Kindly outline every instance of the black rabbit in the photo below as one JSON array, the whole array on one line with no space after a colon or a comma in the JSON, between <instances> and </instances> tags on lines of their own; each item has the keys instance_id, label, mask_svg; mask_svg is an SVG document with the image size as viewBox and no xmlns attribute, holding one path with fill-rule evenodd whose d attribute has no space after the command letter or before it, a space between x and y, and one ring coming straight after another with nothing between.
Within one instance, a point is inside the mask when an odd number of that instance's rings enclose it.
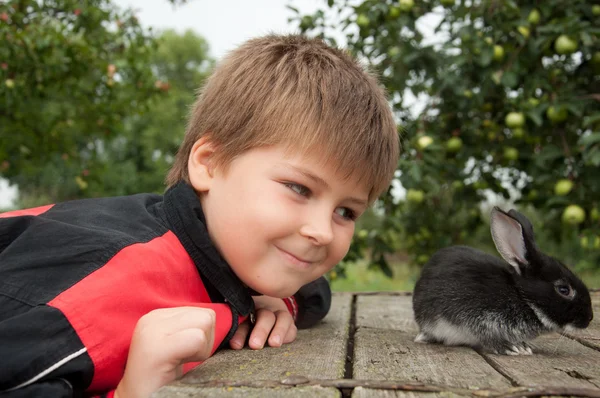
<instances>
[{"instance_id":1,"label":"black rabbit","mask_svg":"<svg viewBox=\"0 0 600 398\"><path fill-rule=\"evenodd\" d=\"M532 225L525 216L514 210L506 213L495 206L491 213L491 234L497 250L506 261L470 247L454 246L438 250L424 266L414 289L413 306L416 321L420 329L416 342L440 343L448 345L464 345L506 355L532 354L532 349L526 342L543 333L587 327L593 318L590 294L584 283L566 266L558 260L543 253L536 247Z\"/></svg>"}]
</instances>

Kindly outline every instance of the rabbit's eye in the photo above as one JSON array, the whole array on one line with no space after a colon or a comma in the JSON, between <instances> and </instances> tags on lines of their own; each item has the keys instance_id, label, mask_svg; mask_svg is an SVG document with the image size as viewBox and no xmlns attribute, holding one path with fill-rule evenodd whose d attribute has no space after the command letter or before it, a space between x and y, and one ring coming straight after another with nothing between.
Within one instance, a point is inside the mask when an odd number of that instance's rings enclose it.
<instances>
[{"instance_id":1,"label":"rabbit's eye","mask_svg":"<svg viewBox=\"0 0 600 398\"><path fill-rule=\"evenodd\" d=\"M569 285L565 284L559 284L555 286L556 291L561 295L567 297L571 297L573 293L571 288Z\"/></svg>"}]
</instances>

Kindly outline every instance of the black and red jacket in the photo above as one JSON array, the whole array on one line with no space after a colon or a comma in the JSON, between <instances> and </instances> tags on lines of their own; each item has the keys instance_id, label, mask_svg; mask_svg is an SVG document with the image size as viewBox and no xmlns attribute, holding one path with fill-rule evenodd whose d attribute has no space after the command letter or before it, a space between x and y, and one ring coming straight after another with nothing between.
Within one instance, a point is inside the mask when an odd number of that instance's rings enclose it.
<instances>
[{"instance_id":1,"label":"black and red jacket","mask_svg":"<svg viewBox=\"0 0 600 398\"><path fill-rule=\"evenodd\" d=\"M252 292L238 279L210 241L199 200L190 185L180 183L163 194L140 194L131 196L81 200L0 214L0 396L20 396L68 397L107 393L115 389L123 374L132 332L139 318L153 309L182 306L210 307L217 313L214 350L228 342L238 327L253 311ZM299 327L308 327L324 317L329 310L331 295L327 282L321 278L301 289L293 298L285 300Z\"/></svg>"}]
</instances>

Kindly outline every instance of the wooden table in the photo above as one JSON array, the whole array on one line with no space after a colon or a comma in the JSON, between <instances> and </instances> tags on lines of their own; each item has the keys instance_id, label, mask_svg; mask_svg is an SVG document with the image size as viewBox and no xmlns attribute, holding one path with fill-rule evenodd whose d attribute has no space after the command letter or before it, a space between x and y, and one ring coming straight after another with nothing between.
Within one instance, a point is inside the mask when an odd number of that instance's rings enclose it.
<instances>
[{"instance_id":1,"label":"wooden table","mask_svg":"<svg viewBox=\"0 0 600 398\"><path fill-rule=\"evenodd\" d=\"M296 341L281 348L268 348L258 351L247 349L240 351L222 350L180 380L165 387L155 394L156 397L324 397L406 397L463 396L486 397L548 396L552 395L600 397L600 291L593 293L595 319L588 329L572 335L551 334L533 340L534 356L505 356L480 353L468 348L413 343L417 330L413 319L410 293L335 293L330 313L317 327L299 331Z\"/></svg>"}]
</instances>

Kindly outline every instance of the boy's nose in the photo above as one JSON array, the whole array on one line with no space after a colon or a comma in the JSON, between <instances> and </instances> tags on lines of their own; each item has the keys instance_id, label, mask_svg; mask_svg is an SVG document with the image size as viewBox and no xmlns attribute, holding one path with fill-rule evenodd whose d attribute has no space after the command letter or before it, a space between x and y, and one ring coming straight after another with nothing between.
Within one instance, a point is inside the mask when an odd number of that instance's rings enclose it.
<instances>
[{"instance_id":1,"label":"boy's nose","mask_svg":"<svg viewBox=\"0 0 600 398\"><path fill-rule=\"evenodd\" d=\"M320 216L314 214L308 221L304 223L300 230L300 234L310 239L315 244L322 246L329 244L333 239L332 220L331 216L326 217L322 215Z\"/></svg>"}]
</instances>

